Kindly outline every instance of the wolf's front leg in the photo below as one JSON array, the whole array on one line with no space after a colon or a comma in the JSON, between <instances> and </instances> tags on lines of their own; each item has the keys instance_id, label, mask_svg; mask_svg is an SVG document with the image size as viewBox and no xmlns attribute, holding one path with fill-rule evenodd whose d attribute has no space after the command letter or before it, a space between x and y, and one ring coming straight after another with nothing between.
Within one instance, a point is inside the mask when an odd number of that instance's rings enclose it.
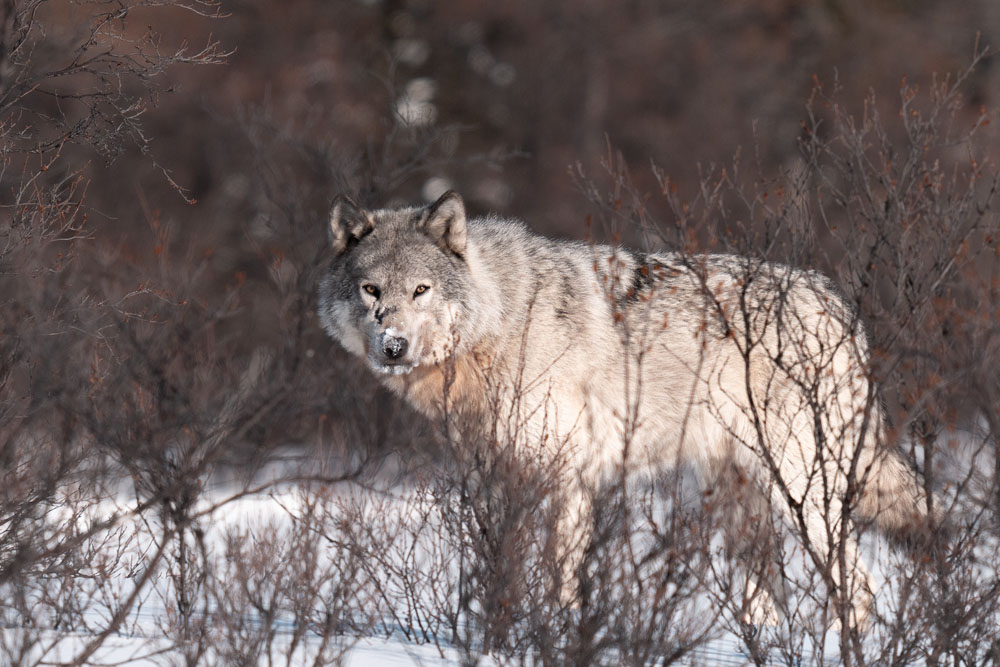
<instances>
[{"instance_id":1,"label":"wolf's front leg","mask_svg":"<svg viewBox=\"0 0 1000 667\"><path fill-rule=\"evenodd\" d=\"M590 592L583 589L588 580L584 570L586 553L591 544L592 530L592 502L591 497L576 479L564 486L560 499L561 503L555 528L555 554L558 560L560 578L558 582L560 603L566 607L577 607L581 605Z\"/></svg>"}]
</instances>

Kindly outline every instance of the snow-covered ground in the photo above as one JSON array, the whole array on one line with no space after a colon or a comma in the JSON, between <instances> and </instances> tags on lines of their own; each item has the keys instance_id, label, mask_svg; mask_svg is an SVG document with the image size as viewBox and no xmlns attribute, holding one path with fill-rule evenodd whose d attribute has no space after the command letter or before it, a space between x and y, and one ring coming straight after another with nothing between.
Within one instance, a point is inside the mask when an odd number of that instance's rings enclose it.
<instances>
[{"instance_id":1,"label":"snow-covered ground","mask_svg":"<svg viewBox=\"0 0 1000 667\"><path fill-rule=\"evenodd\" d=\"M38 598L39 619L23 627L8 617L5 628L0 631L1 655L21 656L20 664L65 664L77 659L109 624L109 619L134 587L157 545L158 526L143 517L125 520L113 530L116 560L105 567L94 564L95 570L110 574L102 583L83 583L71 598L64 589L41 586L31 594ZM367 636L348 634L335 637L325 645L325 659L315 663L323 639L314 632L304 632L292 649L293 621L279 618L270 621L273 632L269 648L256 655L263 663L295 665L327 664L331 658L351 667L394 665L456 665L464 662L460 649L450 644L446 633L420 635L426 641L416 642L414 634L390 619L369 629ZM176 594L174 581L161 561L157 573L125 615L124 620L83 663L89 665L126 665L139 667L183 664L186 651L177 638ZM205 551L223 568L228 557L226 545L233 535L274 535L290 529L310 508L303 506L312 492L289 486L229 501L199 518L198 525L204 532ZM334 498L326 496L326 509L350 506L355 510L380 514L384 530L420 520L419 513L426 504L413 496L379 493L342 485ZM694 649L687 660L687 664L747 665L737 637L725 634ZM83 609L69 630L60 629L45 605L60 595ZM128 502L112 503L105 501L75 519L82 524L129 508ZM203 664L228 664L234 661L222 648L209 644ZM202 503L206 510L233 492L226 484L207 494ZM249 628L262 625L258 612L245 608L241 622ZM214 605L209 600L191 615L195 625L206 620ZM426 567L446 567L431 554L427 555ZM486 658L480 664L502 664L502 660Z\"/></svg>"},{"instance_id":2,"label":"snow-covered ground","mask_svg":"<svg viewBox=\"0 0 1000 667\"><path fill-rule=\"evenodd\" d=\"M408 566L424 571L444 588L435 592L438 606L455 592L447 587L452 561L433 540L441 538L428 519L434 500L424 491L397 489L385 493L341 483L332 489L288 484L272 487L263 492L232 498L236 488L232 480L221 480L204 496L197 526L204 538L190 545L211 560L224 584L242 585L232 556L255 557L253 549L258 540L279 546L278 559L268 566L276 579L284 576L282 568L295 554L279 551L309 517L335 524L338 512L374 533L373 544L399 530L402 538L384 540L387 556L408 559ZM0 635L0 656L22 656L21 664L62 664L75 659L97 638L138 581L156 549L159 527L145 517L132 518L108 532L84 576L98 574L67 588L67 582L44 582L28 593L40 613L28 624L6 616ZM464 663L461 648L452 644L444 626L405 627L405 614L385 615L367 623L363 632L327 633L326 643L314 630L301 631L285 609L265 623L257 609L229 609L229 617L247 628L249 646L254 641L253 632L266 627L267 648L254 654L261 663L289 665L329 664L331 660L354 667L392 665L455 665ZM83 664L153 666L183 664L186 648L178 633L176 579L164 562L116 627ZM694 648L683 661L692 665L750 665L738 636L721 629L710 640ZM869 533L862 542L862 553L880 587L879 613L889 614L895 594L892 581L886 581L883 566L894 563L905 569L904 557ZM191 616L195 625L208 619L226 600L200 589L202 596ZM124 499L118 504L106 501L73 518L82 524L130 507ZM207 657L201 664L231 664L237 662L231 648L202 641ZM60 606L52 601L73 601L79 612L68 629L51 615ZM332 562L345 554L337 551L336 536L323 535L316 552ZM408 593L390 576L382 599L405 605ZM808 662L837 664L835 635L822 650L827 659L813 658ZM110 543L117 557L111 563L99 560ZM501 658L484 658L479 664L504 664ZM426 533L412 530L412 525L426 525ZM260 583L261 590L270 591L267 581ZM317 583L319 602L325 590ZM776 664L780 664L778 654L771 652ZM317 662L320 649L325 657Z\"/></svg>"}]
</instances>

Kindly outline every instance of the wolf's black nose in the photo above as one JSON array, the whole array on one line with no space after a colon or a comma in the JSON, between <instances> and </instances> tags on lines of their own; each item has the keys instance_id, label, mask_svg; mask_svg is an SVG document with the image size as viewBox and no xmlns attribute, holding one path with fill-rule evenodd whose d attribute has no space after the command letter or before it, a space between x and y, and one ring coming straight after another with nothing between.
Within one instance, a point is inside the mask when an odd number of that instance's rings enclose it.
<instances>
[{"instance_id":1,"label":"wolf's black nose","mask_svg":"<svg viewBox=\"0 0 1000 667\"><path fill-rule=\"evenodd\" d=\"M387 358L395 360L404 356L408 348L408 341L403 337L385 336L383 340L383 352Z\"/></svg>"}]
</instances>

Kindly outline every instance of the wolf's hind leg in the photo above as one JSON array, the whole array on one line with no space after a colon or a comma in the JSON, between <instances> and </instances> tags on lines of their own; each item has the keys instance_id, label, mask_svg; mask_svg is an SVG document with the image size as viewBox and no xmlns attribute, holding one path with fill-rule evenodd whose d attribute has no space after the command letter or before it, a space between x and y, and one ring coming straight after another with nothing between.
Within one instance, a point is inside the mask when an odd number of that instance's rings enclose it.
<instances>
[{"instance_id":1,"label":"wolf's hind leg","mask_svg":"<svg viewBox=\"0 0 1000 667\"><path fill-rule=\"evenodd\" d=\"M851 525L839 545L842 523L851 519L843 512L839 497L827 498L820 485L816 484L806 490L802 504L803 532L800 536L806 542L806 546L818 557L820 568L830 573L827 585L832 587L832 602L847 601L850 626L861 629L868 627L874 603L873 580L861 557L857 540ZM798 526L796 516L786 502L781 502L791 526Z\"/></svg>"},{"instance_id":2,"label":"wolf's hind leg","mask_svg":"<svg viewBox=\"0 0 1000 667\"><path fill-rule=\"evenodd\" d=\"M767 587L761 585L758 579L750 576L746 583L741 608L740 621L745 624L759 627L770 626L777 626L779 622L779 611Z\"/></svg>"},{"instance_id":3,"label":"wolf's hind leg","mask_svg":"<svg viewBox=\"0 0 1000 667\"><path fill-rule=\"evenodd\" d=\"M774 527L770 500L758 481L730 456L712 461L710 482L713 491L712 495L720 505L716 509L722 519L724 542L728 558L735 562L743 593L739 600L739 622L759 627L777 625L784 607L785 598L781 573L779 536Z\"/></svg>"}]
</instances>

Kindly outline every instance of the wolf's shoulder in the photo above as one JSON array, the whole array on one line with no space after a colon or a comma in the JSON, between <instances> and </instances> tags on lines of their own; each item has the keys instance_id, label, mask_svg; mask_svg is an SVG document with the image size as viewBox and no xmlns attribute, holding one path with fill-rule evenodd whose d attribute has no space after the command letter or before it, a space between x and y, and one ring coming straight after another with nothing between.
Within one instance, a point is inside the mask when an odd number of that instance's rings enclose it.
<instances>
[{"instance_id":1,"label":"wolf's shoulder","mask_svg":"<svg viewBox=\"0 0 1000 667\"><path fill-rule=\"evenodd\" d=\"M548 257L556 258L561 255L578 253L592 246L582 241L549 237L532 230L527 223L519 219L489 215L470 219L468 225L470 239L482 250L492 254L524 255L541 258Z\"/></svg>"},{"instance_id":2,"label":"wolf's shoulder","mask_svg":"<svg viewBox=\"0 0 1000 667\"><path fill-rule=\"evenodd\" d=\"M551 245L570 244L574 242L549 237L532 230L526 222L518 218L497 216L493 214L469 219L468 226L470 237L482 243L520 245Z\"/></svg>"},{"instance_id":3,"label":"wolf's shoulder","mask_svg":"<svg viewBox=\"0 0 1000 667\"><path fill-rule=\"evenodd\" d=\"M493 215L488 215L469 219L468 224L468 232L471 239L481 244L522 244L539 235L528 228L527 224L523 220Z\"/></svg>"}]
</instances>

